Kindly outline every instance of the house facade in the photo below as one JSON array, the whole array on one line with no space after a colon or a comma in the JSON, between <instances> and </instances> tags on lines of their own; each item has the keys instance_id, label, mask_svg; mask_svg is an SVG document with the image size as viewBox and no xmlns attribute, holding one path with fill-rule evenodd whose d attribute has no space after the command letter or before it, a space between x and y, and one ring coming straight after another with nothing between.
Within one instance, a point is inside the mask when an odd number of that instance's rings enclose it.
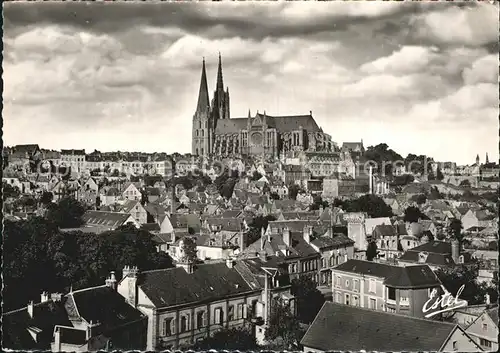
<instances>
[{"instance_id":1,"label":"house facade","mask_svg":"<svg viewBox=\"0 0 500 353\"><path fill-rule=\"evenodd\" d=\"M420 266L416 268L395 266L379 263L360 260L350 260L332 269L332 290L334 302L341 304L361 307L369 309L418 317L424 317L422 310L424 303L428 300L433 289L442 290L440 281L428 266Z\"/></svg>"}]
</instances>

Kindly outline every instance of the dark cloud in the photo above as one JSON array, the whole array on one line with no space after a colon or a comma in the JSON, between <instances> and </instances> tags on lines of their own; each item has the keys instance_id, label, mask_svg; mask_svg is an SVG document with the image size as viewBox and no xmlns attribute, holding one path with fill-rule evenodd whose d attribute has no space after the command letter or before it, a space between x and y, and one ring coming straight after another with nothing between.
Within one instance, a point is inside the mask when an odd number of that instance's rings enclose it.
<instances>
[{"instance_id":1,"label":"dark cloud","mask_svg":"<svg viewBox=\"0 0 500 353\"><path fill-rule=\"evenodd\" d=\"M226 4L174 3L168 2L144 4L145 3L109 3L69 2L47 3L8 3L4 5L4 19L6 28L19 27L47 23L74 26L97 32L118 32L132 28L138 25L146 25L162 27L177 27L191 33L207 36L238 36L243 38L260 39L267 37L283 37L312 35L323 32L344 30L347 26L382 20L386 21L392 18L400 19L405 15L437 8L442 5L424 6L414 3L403 3L394 10L370 16L353 11L342 16L333 10L315 18L291 18L282 14L291 4L268 4L268 6L253 6L249 4ZM225 30L213 30L216 26ZM336 6L332 4L332 9Z\"/></svg>"}]
</instances>

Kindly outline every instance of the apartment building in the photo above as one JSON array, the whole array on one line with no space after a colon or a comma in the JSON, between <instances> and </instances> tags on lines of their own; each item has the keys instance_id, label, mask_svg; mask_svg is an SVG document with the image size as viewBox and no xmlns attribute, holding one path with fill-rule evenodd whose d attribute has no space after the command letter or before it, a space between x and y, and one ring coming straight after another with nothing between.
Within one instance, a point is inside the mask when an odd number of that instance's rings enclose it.
<instances>
[{"instance_id":1,"label":"apartment building","mask_svg":"<svg viewBox=\"0 0 500 353\"><path fill-rule=\"evenodd\" d=\"M333 300L337 303L388 312L418 317L424 317L422 310L424 303L428 300L433 289L443 292L441 282L427 265L404 267L353 259L337 266L332 271L333 280L332 285Z\"/></svg>"}]
</instances>

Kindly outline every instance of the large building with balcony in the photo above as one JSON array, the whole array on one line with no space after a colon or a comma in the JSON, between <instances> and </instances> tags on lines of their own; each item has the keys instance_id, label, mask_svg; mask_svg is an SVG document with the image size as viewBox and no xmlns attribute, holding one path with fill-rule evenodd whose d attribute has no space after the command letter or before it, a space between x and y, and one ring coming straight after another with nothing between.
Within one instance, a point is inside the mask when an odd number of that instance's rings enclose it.
<instances>
[{"instance_id":1,"label":"large building with balcony","mask_svg":"<svg viewBox=\"0 0 500 353\"><path fill-rule=\"evenodd\" d=\"M401 267L361 260L350 260L335 267L332 271L332 290L334 302L376 310L418 317L423 317L422 307L429 299L433 288L442 293L442 286L440 281L429 267L425 265L406 267Z\"/></svg>"}]
</instances>

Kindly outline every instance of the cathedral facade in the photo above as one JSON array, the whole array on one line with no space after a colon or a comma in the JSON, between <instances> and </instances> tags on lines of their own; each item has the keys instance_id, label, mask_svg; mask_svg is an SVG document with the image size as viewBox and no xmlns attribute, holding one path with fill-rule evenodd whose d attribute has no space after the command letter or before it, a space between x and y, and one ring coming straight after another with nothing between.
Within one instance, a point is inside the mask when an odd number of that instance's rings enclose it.
<instances>
[{"instance_id":1,"label":"cathedral facade","mask_svg":"<svg viewBox=\"0 0 500 353\"><path fill-rule=\"evenodd\" d=\"M268 158L277 158L282 156L304 151L319 152L330 152L334 151L334 145L329 135L323 132L314 119L311 112L306 115L280 116L273 116L258 112L253 115L249 111L247 117L239 118L230 118L230 101L228 88L224 90L221 58L219 53L219 60L216 87L211 103L209 99L205 63L203 59L200 86L196 111L193 117L192 140L192 154L199 156L219 155L224 156L260 156Z\"/></svg>"}]
</instances>

